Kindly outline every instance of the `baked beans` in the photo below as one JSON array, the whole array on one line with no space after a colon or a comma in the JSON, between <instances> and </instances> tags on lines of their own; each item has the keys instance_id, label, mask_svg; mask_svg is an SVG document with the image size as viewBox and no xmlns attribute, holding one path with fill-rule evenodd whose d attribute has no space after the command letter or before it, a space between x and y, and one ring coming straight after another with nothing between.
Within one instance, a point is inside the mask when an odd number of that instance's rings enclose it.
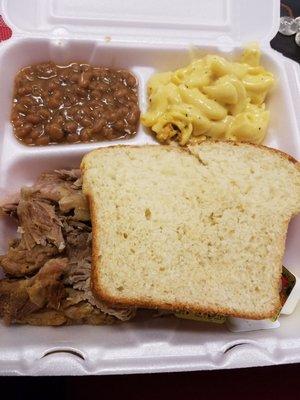
<instances>
[{"instance_id":1,"label":"baked beans","mask_svg":"<svg viewBox=\"0 0 300 400\"><path fill-rule=\"evenodd\" d=\"M50 144L88 142L119 139L132 136L136 133L140 114L138 105L137 86L137 81L134 75L126 70L118 70L101 67L95 67L85 64L73 63L67 66L60 66L50 62L30 66L22 69L17 75L15 80L13 104L11 118L15 136L24 143L31 146L37 145L42 146Z\"/></svg>"}]
</instances>

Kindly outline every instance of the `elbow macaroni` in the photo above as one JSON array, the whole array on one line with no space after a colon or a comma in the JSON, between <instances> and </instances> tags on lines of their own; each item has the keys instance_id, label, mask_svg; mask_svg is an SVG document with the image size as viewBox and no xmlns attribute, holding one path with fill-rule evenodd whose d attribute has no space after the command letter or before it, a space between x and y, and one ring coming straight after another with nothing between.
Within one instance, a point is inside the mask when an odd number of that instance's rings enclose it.
<instances>
[{"instance_id":1,"label":"elbow macaroni","mask_svg":"<svg viewBox=\"0 0 300 400\"><path fill-rule=\"evenodd\" d=\"M186 67L173 72L157 73L150 78L148 85L149 106L147 112L141 116L141 120L144 125L152 129L159 141L167 142L174 138L182 145L203 140L207 138L247 141L254 143L261 143L265 136L269 120L269 112L265 110L265 99L274 82L274 76L260 65L260 50L255 46L244 49L240 62L231 62L220 56L214 55L209 55L194 61Z\"/></svg>"}]
</instances>

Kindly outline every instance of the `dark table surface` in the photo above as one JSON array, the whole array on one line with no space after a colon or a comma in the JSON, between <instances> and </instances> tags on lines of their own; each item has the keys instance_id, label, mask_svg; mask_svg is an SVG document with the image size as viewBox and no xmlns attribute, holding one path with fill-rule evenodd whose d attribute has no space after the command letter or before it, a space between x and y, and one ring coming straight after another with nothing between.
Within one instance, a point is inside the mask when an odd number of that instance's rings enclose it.
<instances>
[{"instance_id":1,"label":"dark table surface","mask_svg":"<svg viewBox=\"0 0 300 400\"><path fill-rule=\"evenodd\" d=\"M224 400L229 399L250 400L266 400L273 399L296 400L300 398L300 364L282 366L216 371L143 375L104 376L94 377L24 378L5 378L3 383L0 379L1 394L7 393L7 400L16 399L21 400L38 398L42 400L78 399L109 400L117 399L124 400L203 400Z\"/></svg>"},{"instance_id":2,"label":"dark table surface","mask_svg":"<svg viewBox=\"0 0 300 400\"><path fill-rule=\"evenodd\" d=\"M89 397L104 399L112 399L116 398L133 400L180 399L186 400L211 399L262 399L266 400L273 399L300 399L300 363L291 365L286 365L234 370L210 371L203 371L187 373L180 373L141 375L96 377L64 377L52 378L6 377L0 378L1 399L8 395L8 399L31 399L35 398L48 399L83 399ZM300 63L300 48L295 44L294 37L287 37L278 33L271 42L272 47ZM281 14L296 17L300 15L300 0L283 0L281 8Z\"/></svg>"},{"instance_id":3,"label":"dark table surface","mask_svg":"<svg viewBox=\"0 0 300 400\"><path fill-rule=\"evenodd\" d=\"M286 56L300 63L300 47L296 45L295 40L295 36L285 36L279 33L271 40L271 45L275 50L279 51ZM281 3L281 16L290 16L295 18L300 15L300 0L282 0Z\"/></svg>"}]
</instances>

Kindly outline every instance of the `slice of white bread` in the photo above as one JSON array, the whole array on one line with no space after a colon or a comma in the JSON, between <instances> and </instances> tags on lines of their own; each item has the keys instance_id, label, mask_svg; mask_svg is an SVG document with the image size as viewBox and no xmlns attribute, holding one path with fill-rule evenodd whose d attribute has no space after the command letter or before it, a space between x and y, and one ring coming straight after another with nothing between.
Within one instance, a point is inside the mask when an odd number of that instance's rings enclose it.
<instances>
[{"instance_id":1,"label":"slice of white bread","mask_svg":"<svg viewBox=\"0 0 300 400\"><path fill-rule=\"evenodd\" d=\"M300 211L300 168L298 163L286 154L261 146L229 142L207 142L185 149L168 146L121 146L102 148L91 152L84 157L81 166L83 174L83 189L89 201L92 221L93 249L92 286L94 294L104 301L117 305L214 313L246 318L261 319L275 316L281 306L279 294L281 283L282 261L288 224L291 217Z\"/></svg>"}]
</instances>

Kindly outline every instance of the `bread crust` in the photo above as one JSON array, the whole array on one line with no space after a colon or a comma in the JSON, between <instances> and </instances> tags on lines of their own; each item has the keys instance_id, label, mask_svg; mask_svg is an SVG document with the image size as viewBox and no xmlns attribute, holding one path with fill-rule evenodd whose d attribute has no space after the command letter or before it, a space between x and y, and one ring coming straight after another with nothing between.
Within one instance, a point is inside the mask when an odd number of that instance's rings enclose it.
<instances>
[{"instance_id":1,"label":"bread crust","mask_svg":"<svg viewBox=\"0 0 300 400\"><path fill-rule=\"evenodd\" d=\"M281 285L282 261L284 250L287 230L290 220L283 222L282 231L282 235L278 243L282 250L281 252L282 256L278 262L278 269L277 273L278 279L278 298L276 303L269 312L262 313L258 312L246 312L244 313L234 309L226 307L211 308L192 305L188 305L182 302L176 302L172 303L147 300L136 298L124 298L121 300L107 292L101 284L101 250L97 245L96 241L92 239L92 258L91 281L91 290L96 297L110 305L121 307L132 307L167 310L176 312L185 311L196 313L207 313L249 319L258 320L276 317L282 307L279 294ZM296 168L300 171L300 163L291 156L279 150L260 145L245 142L221 141L208 140L198 145L190 147L197 147L206 146L212 143L225 143L234 146L246 146L254 147L276 153L281 157L295 164ZM93 198L88 191L86 195L90 209L92 225L92 237L97 236L99 232L100 221L93 226L93 222L96 222L96 205ZM155 145L144 145L140 146L134 145L127 145L109 146L118 148L129 147L133 148L162 146L165 150L170 151L187 152L195 157L197 156L192 153L188 146L184 148L174 146L154 144ZM109 147L97 149L87 154L83 159L81 165L81 170L84 175L86 168L86 159L96 152L103 151L107 151Z\"/></svg>"}]
</instances>

